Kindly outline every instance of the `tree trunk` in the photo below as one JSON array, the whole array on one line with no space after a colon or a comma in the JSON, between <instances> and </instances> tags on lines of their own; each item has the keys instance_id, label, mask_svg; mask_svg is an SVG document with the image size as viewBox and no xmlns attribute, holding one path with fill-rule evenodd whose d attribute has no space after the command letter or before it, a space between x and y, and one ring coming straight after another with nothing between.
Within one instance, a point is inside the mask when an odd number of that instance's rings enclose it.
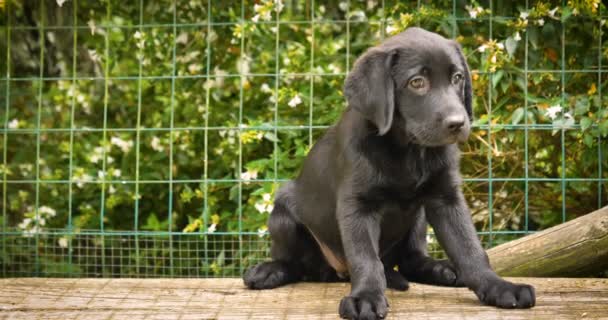
<instances>
[{"instance_id":1,"label":"tree trunk","mask_svg":"<svg viewBox=\"0 0 608 320\"><path fill-rule=\"evenodd\" d=\"M593 276L608 270L608 206L594 212L565 223L501 245L487 251L492 265L496 272L503 276L558 277L572 277Z\"/></svg>"}]
</instances>

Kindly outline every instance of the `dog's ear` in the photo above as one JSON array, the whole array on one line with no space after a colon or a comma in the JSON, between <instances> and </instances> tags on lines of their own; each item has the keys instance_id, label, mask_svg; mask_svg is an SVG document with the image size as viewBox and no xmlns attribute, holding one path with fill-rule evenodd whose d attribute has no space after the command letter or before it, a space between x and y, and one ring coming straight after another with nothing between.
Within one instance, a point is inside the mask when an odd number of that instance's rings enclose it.
<instances>
[{"instance_id":1,"label":"dog's ear","mask_svg":"<svg viewBox=\"0 0 608 320\"><path fill-rule=\"evenodd\" d=\"M392 125L395 106L394 97L394 82L391 73L391 68L396 57L396 50L390 50L388 51L381 48L373 48L368 51L356 61L352 70L347 77L345 82L344 93L349 105L359 112L367 119L374 123L378 129L379 135L383 135L387 133Z\"/></svg>"},{"instance_id":2,"label":"dog's ear","mask_svg":"<svg viewBox=\"0 0 608 320\"><path fill-rule=\"evenodd\" d=\"M455 41L453 41L460 59L461 64L464 70L464 79L465 81L463 97L462 97L464 105L470 121L471 122L473 121L472 102L472 83L470 71L467 63L462 51L461 47L459 43Z\"/></svg>"}]
</instances>

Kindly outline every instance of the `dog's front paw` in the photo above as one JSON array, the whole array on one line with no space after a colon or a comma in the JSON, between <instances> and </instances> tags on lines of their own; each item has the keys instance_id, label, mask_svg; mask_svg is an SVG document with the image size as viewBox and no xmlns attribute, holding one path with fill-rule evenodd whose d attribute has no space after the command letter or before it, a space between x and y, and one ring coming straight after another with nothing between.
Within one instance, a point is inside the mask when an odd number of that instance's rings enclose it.
<instances>
[{"instance_id":1,"label":"dog's front paw","mask_svg":"<svg viewBox=\"0 0 608 320\"><path fill-rule=\"evenodd\" d=\"M295 281L294 277L285 264L275 261L265 262L252 267L245 272L243 279L246 286L251 289L270 289Z\"/></svg>"},{"instance_id":2,"label":"dog's front paw","mask_svg":"<svg viewBox=\"0 0 608 320\"><path fill-rule=\"evenodd\" d=\"M374 320L379 319L383 319L386 317L388 310L388 303L386 297L382 294L360 294L356 296L347 296L342 299L340 303L339 310L340 317L346 319Z\"/></svg>"},{"instance_id":3,"label":"dog's front paw","mask_svg":"<svg viewBox=\"0 0 608 320\"><path fill-rule=\"evenodd\" d=\"M535 304L535 291L532 286L524 284L516 284L502 280L497 281L493 281L476 290L475 293L478 296L479 300L485 304L495 306L501 308L532 308Z\"/></svg>"}]
</instances>

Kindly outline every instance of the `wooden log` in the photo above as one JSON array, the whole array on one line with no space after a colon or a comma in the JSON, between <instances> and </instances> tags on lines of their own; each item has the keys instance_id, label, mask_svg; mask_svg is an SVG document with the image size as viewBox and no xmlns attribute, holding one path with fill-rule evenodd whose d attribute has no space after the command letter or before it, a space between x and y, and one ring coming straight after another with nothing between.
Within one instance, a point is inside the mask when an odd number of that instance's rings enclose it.
<instances>
[{"instance_id":1,"label":"wooden log","mask_svg":"<svg viewBox=\"0 0 608 320\"><path fill-rule=\"evenodd\" d=\"M501 275L506 276L549 277L570 277L593 276L608 270L608 206L594 212L570 221L516 240L500 245L487 251L494 270Z\"/></svg>"}]
</instances>

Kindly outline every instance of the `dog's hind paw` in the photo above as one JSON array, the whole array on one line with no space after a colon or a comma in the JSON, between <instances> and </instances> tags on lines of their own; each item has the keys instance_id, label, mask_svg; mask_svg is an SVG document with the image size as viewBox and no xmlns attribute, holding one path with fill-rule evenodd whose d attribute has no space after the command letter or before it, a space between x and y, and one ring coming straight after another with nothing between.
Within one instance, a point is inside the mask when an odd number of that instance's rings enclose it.
<instances>
[{"instance_id":1,"label":"dog's hind paw","mask_svg":"<svg viewBox=\"0 0 608 320\"><path fill-rule=\"evenodd\" d=\"M397 271L393 269L387 268L385 268L385 275L388 289L389 288L394 289L400 291L405 291L409 289L409 284L408 280L404 277Z\"/></svg>"},{"instance_id":2,"label":"dog's hind paw","mask_svg":"<svg viewBox=\"0 0 608 320\"><path fill-rule=\"evenodd\" d=\"M243 276L244 284L251 289L270 289L296 281L296 278L288 268L287 264L277 261L267 262L261 263L248 269Z\"/></svg>"}]
</instances>

